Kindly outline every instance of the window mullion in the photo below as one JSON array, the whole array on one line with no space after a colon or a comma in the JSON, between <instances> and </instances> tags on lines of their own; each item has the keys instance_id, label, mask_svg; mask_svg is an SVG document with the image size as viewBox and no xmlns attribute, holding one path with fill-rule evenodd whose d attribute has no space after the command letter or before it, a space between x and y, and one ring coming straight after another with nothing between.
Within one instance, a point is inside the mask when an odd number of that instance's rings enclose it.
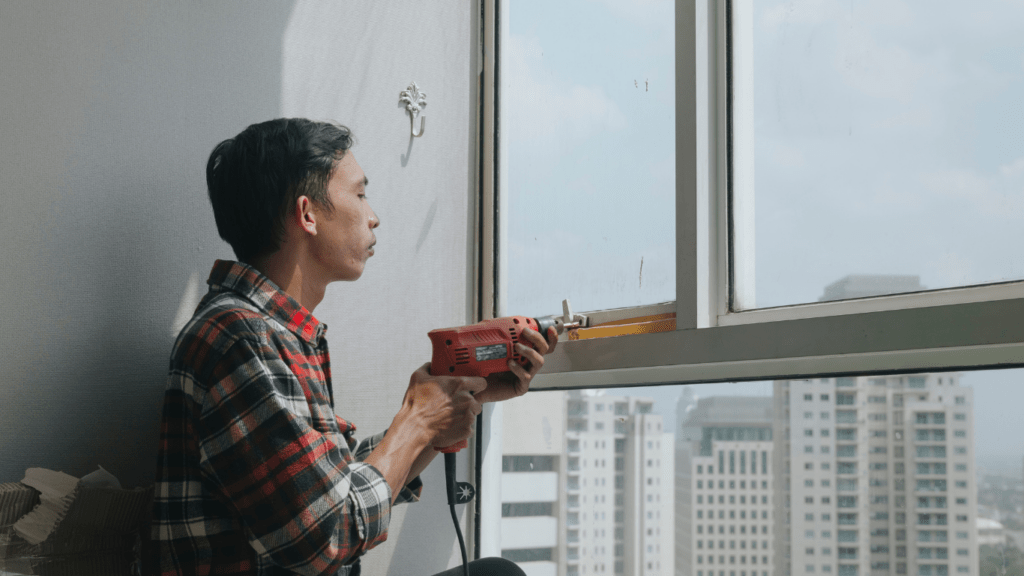
<instances>
[{"instance_id":1,"label":"window mullion","mask_svg":"<svg viewBox=\"0 0 1024 576\"><path fill-rule=\"evenodd\" d=\"M726 0L729 6L728 17L722 19L727 27L728 61L724 71L728 88L725 94L729 118L728 195L732 223L729 237L731 254L730 258L732 289L731 311L756 308L755 182L754 149L753 30L753 8L751 0Z\"/></svg>"},{"instance_id":2,"label":"window mullion","mask_svg":"<svg viewBox=\"0 0 1024 576\"><path fill-rule=\"evenodd\" d=\"M724 0L702 0L698 2L679 2L676 6L676 311L678 330L704 328L717 325L717 318L726 313L728 300L727 247L727 215L725 108L722 104L725 71Z\"/></svg>"},{"instance_id":3,"label":"window mullion","mask_svg":"<svg viewBox=\"0 0 1024 576\"><path fill-rule=\"evenodd\" d=\"M498 27L507 22L508 3L497 0L481 0L481 87L479 148L481 156L479 246L478 320L488 319L500 314L504 307L505 295L505 269L503 255L507 253L507 231L500 219L508 210L500 210L500 202L507 189L501 179L504 164L499 156L504 148L498 128L500 117L498 43L502 32ZM467 539L474 558L501 556L501 500L502 404L496 403L486 405L476 434L471 440L471 451L478 492L475 502L476 514L468 514Z\"/></svg>"},{"instance_id":4,"label":"window mullion","mask_svg":"<svg viewBox=\"0 0 1024 576\"><path fill-rule=\"evenodd\" d=\"M707 309L707 289L701 290L701 269L707 278L706 254L700 253L707 243L701 239L702 231L707 237L707 225L702 226L701 209L706 212L707 202L701 202L700 190L707 190L707 178L706 161L703 170L700 160L706 156L706 137L702 138L701 126L707 124L707 98L700 98L700 87L707 82L700 82L699 71L706 69L706 54L703 61L700 40L703 35L699 33L701 17L707 19L707 2L680 1L675 6L676 30L675 35L676 57L675 65L676 121L676 330L695 329L706 323L701 321L701 308Z\"/></svg>"}]
</instances>

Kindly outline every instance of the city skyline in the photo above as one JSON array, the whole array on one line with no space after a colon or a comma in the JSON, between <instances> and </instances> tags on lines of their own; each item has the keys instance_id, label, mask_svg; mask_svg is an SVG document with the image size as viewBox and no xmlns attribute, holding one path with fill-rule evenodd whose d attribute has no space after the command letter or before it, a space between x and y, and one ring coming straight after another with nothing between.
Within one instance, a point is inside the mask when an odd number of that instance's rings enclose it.
<instances>
[{"instance_id":1,"label":"city skyline","mask_svg":"<svg viewBox=\"0 0 1024 576\"><path fill-rule=\"evenodd\" d=\"M795 524L810 520L822 534L814 555L833 556L824 565L819 558L815 573L852 574L851 562L864 568L889 566L895 574L897 564L919 562L932 572L975 574L980 551L975 518L999 517L1000 511L989 506L984 516L979 512L982 477L974 463L973 389L961 386L953 374L929 373L913 375L773 381L773 396L721 396L694 394L701 386L681 387L680 422L676 430L656 430L660 420L651 397L602 394L597 391L538 392L509 403L505 414L502 553L523 564L528 575L660 574L656 560L650 570L625 568L627 541L646 532L641 524L628 529L628 506L663 498L662 510L673 509L674 537L675 574L694 576L695 552L702 550L703 576L707 576L707 529L715 530L715 561L736 562L737 576L783 576L777 562L790 555L776 531L787 525L780 513L791 512ZM644 463L671 467L673 500L663 491L647 495L617 476ZM627 444L640 449L646 441L627 432L636 424L649 426L665 447L674 446L674 454L661 453L662 461L627 455ZM807 462L779 458L809 440L812 452ZM794 502L787 509L788 486L801 486L801 495L813 495L814 503ZM918 559L917 531L926 530L928 538L947 538L947 542L929 540ZM548 538L546 556L537 557L537 536ZM789 431L809 416L821 424ZM864 529L859 540L849 529L859 521ZM689 539L693 547L682 558L682 539ZM725 480L693 490L697 481ZM705 537L697 549L696 525ZM1002 511L1019 519L1019 508ZM803 567L790 569L789 574L805 574ZM786 401L792 395L793 415ZM640 540L633 547L653 545ZM835 542L842 530L845 542ZM801 408L810 401L814 410Z\"/></svg>"}]
</instances>

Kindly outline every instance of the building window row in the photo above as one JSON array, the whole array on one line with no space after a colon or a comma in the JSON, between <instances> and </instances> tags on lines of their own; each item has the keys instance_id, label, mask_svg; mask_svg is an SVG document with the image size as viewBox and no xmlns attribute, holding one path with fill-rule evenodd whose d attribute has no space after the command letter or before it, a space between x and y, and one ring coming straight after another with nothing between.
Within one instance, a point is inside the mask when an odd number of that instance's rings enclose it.
<instances>
[{"instance_id":1,"label":"building window row","mask_svg":"<svg viewBox=\"0 0 1024 576\"><path fill-rule=\"evenodd\" d=\"M702 480L697 480L696 485L697 489L705 489L705 485L708 490L711 490L715 488L715 480L708 480L706 483ZM733 480L729 480L729 490L737 490L737 481ZM747 490L747 480L741 480L738 485L740 490ZM757 481L751 480L749 484L749 490L756 490L758 486ZM763 491L769 489L768 481L761 481L760 487ZM725 480L718 480L718 489L726 489Z\"/></svg>"},{"instance_id":2,"label":"building window row","mask_svg":"<svg viewBox=\"0 0 1024 576\"><path fill-rule=\"evenodd\" d=\"M765 475L769 474L768 463L768 453L764 449L759 453L755 450L719 450L717 455L718 461L717 463L719 474L758 474ZM706 466L707 474L714 474L714 465ZM704 474L704 465L697 465L697 474ZM710 445L706 451L710 452Z\"/></svg>"},{"instance_id":3,"label":"building window row","mask_svg":"<svg viewBox=\"0 0 1024 576\"><path fill-rule=\"evenodd\" d=\"M736 510L728 510L728 519L737 519ZM739 510L739 519L744 520L748 518L745 510ZM714 510L709 509L707 512L707 519L715 519ZM725 513L726 511L719 509L718 512L718 519L726 519ZM756 519L758 516L757 511L751 509L749 517L751 519ZM696 515L698 519L704 519L703 510L697 510ZM768 510L761 510L761 519L767 519L768 515Z\"/></svg>"},{"instance_id":4,"label":"building window row","mask_svg":"<svg viewBox=\"0 0 1024 576\"><path fill-rule=\"evenodd\" d=\"M728 534L736 534L737 525L730 525L728 528ZM715 534L715 525L707 525L707 534ZM747 534L747 525L739 525L739 534ZM722 525L718 525L718 534L724 534L726 530L726 526ZM756 525L750 525L750 534L757 534L758 530ZM704 525L697 525L697 534L704 534ZM768 525L761 525L761 534L768 534Z\"/></svg>"},{"instance_id":5,"label":"building window row","mask_svg":"<svg viewBox=\"0 0 1024 576\"><path fill-rule=\"evenodd\" d=\"M828 402L830 395L826 393L822 393L824 394L820 394L820 400L824 402ZM807 402L813 401L813 394L804 394L803 397L804 401L809 401Z\"/></svg>"},{"instance_id":6,"label":"building window row","mask_svg":"<svg viewBox=\"0 0 1024 576\"><path fill-rule=\"evenodd\" d=\"M737 504L737 495L733 494L729 494L729 504ZM747 504L747 495L739 495L739 504L743 505ZM697 504L704 504L704 495L699 494L695 496ZM768 495L761 495L761 504L768 505ZM750 495L750 504L757 504L758 497L755 495ZM714 504L714 495L707 495L707 504ZM718 495L718 504L725 504L725 495Z\"/></svg>"},{"instance_id":7,"label":"building window row","mask_svg":"<svg viewBox=\"0 0 1024 576\"><path fill-rule=\"evenodd\" d=\"M737 549L737 540L728 540L728 549ZM707 540L706 545L707 549L715 549L715 540ZM718 549L726 549L726 540L718 540ZM739 549L747 549L747 540L739 540ZM696 540L697 548L702 549L705 547L705 540ZM750 549L758 549L757 540L750 540ZM762 549L768 549L769 547L767 540L762 540Z\"/></svg>"},{"instance_id":8,"label":"building window row","mask_svg":"<svg viewBox=\"0 0 1024 576\"><path fill-rule=\"evenodd\" d=\"M730 555L728 558L728 564L748 564L748 556L744 555ZM715 564L716 556L712 555L708 555L706 558L706 564ZM726 564L727 557L723 555L717 556L718 564ZM758 556L752 555L749 558L749 564L758 564ZM705 564L705 556L701 555L697 555L697 564ZM760 564L768 564L768 556L761 556Z\"/></svg>"},{"instance_id":9,"label":"building window row","mask_svg":"<svg viewBox=\"0 0 1024 576\"><path fill-rule=\"evenodd\" d=\"M745 570L740 570L738 575L737 575L735 570L729 570L729 576L749 576L747 575ZM697 576L706 576L704 570L697 570ZM718 576L726 576L725 570L718 570ZM758 576L758 570L751 570L750 576ZM715 570L709 570L707 576L715 576ZM761 572L761 576L768 576L768 571L766 570Z\"/></svg>"}]
</instances>

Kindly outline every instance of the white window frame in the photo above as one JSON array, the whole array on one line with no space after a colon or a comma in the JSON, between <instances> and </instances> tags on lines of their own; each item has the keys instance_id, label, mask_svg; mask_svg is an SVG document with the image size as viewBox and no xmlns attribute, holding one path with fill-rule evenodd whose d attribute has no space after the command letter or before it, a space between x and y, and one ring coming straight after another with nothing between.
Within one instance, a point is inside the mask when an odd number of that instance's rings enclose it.
<instances>
[{"instance_id":1,"label":"white window frame","mask_svg":"<svg viewBox=\"0 0 1024 576\"><path fill-rule=\"evenodd\" d=\"M538 390L796 378L1011 367L1024 366L1024 308L1024 281L860 299L738 311L730 309L730 297L749 304L753 290L753 192L751 154L738 154L733 168L734 276L744 293L731 294L726 113L726 0L676 0L676 301L657 305L585 312L594 323L664 312L676 312L676 331L562 342L532 386ZM514 313L503 306L505 227L501 225L504 186L502 134L499 130L492 157L498 164L497 187L484 195L498 198L496 211L487 215L494 221L497 262L493 281L494 315ZM752 35L733 33L734 119L752 116L752 93L743 90L743 75L751 75ZM733 31L752 24L752 0L732 0ZM751 122L734 131L734 150L752 146ZM509 2L490 1L507 13Z\"/></svg>"},{"instance_id":2,"label":"white window frame","mask_svg":"<svg viewBox=\"0 0 1024 576\"><path fill-rule=\"evenodd\" d=\"M676 313L676 331L571 341L563 339L531 386L535 390L745 381L1023 367L1024 356L1024 281L840 301L737 311L731 299L753 309L754 201L751 154L737 155L732 170L732 195L729 189L728 143L726 9L732 9L733 31L752 25L752 0L676 0L676 301L647 306L585 312L592 324L667 312ZM507 185L507 147L503 145L500 39L508 34L509 0L481 0L480 198L478 296L479 319L511 314L505 307ZM478 556L500 555L501 406L488 404L476 459L481 493L479 539L473 538ZM752 34L733 34L734 118L752 117L752 98L743 89L745 75L751 75ZM752 126L749 122L733 132L733 150L752 147ZM730 199L734 234L730 242ZM731 261L739 265L730 273Z\"/></svg>"}]
</instances>

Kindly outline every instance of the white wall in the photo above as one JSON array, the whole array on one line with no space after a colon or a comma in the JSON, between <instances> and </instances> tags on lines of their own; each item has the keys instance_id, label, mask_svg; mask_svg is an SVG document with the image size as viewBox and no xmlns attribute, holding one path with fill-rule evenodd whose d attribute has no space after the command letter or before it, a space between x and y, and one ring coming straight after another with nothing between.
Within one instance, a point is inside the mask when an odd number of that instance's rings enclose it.
<instances>
[{"instance_id":1,"label":"white wall","mask_svg":"<svg viewBox=\"0 0 1024 576\"><path fill-rule=\"evenodd\" d=\"M428 329L465 323L470 317L475 170L477 6L445 1L214 3L101 0L87 3L68 1L4 3L0 27L0 293L5 299L0 318L0 482L20 480L26 467L43 466L82 476L101 464L130 486L153 483L160 398L174 331L204 289L212 260L234 256L218 237L203 185L205 161L214 144L253 123L282 115L338 120L352 128L358 140L353 152L371 180L369 199L381 219L376 253L359 283L332 287L315 314L328 324L339 412L367 433L386 427L400 402L411 371L429 359ZM365 574L402 574L441 569L453 562L455 541L444 504L440 460L426 473L425 501L395 513L389 541L366 558ZM398 103L399 92L415 79L428 95L425 136L410 142L408 118Z\"/></svg>"}]
</instances>

